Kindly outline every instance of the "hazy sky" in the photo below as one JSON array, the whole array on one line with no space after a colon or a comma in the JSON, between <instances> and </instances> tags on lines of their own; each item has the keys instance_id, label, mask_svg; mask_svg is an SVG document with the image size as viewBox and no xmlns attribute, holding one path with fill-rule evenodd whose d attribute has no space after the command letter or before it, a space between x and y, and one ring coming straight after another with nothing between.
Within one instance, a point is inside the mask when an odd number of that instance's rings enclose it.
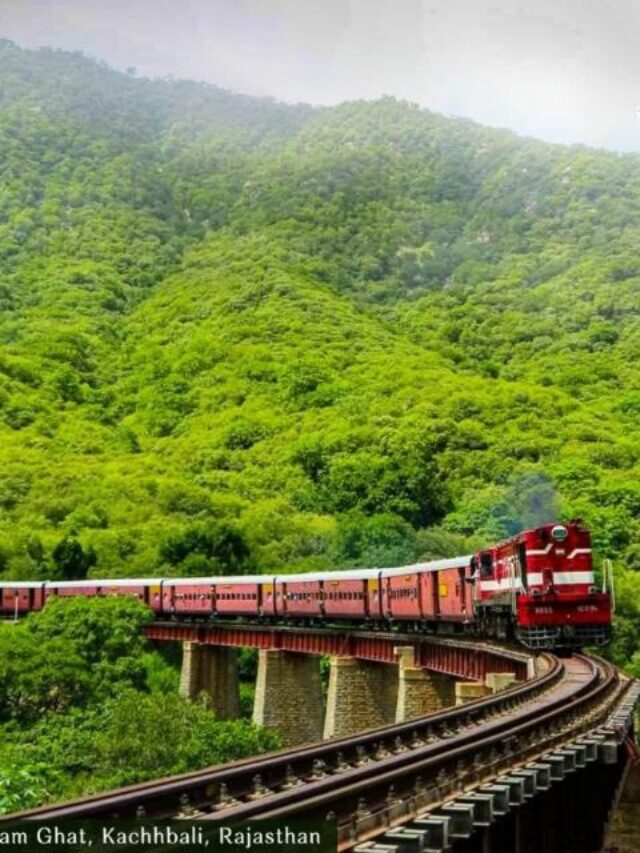
<instances>
[{"instance_id":1,"label":"hazy sky","mask_svg":"<svg viewBox=\"0 0 640 853\"><path fill-rule=\"evenodd\" d=\"M199 78L244 93L272 95L282 100L329 104L356 98L375 98L385 93L412 100L439 112L467 116L487 124L507 127L552 141L578 142L640 152L640 0L0 0L0 34L28 47L44 45L82 50L119 68L134 66L141 75Z\"/></svg>"}]
</instances>

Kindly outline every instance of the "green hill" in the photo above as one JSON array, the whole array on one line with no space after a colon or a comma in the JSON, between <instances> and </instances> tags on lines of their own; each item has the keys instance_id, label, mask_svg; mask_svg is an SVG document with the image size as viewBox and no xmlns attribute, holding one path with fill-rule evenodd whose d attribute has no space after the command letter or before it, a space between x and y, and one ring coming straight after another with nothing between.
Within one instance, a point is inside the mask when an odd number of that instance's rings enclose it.
<instances>
[{"instance_id":1,"label":"green hill","mask_svg":"<svg viewBox=\"0 0 640 853\"><path fill-rule=\"evenodd\" d=\"M21 578L83 572L116 575L300 569L410 560L424 555L457 553L551 515L582 516L594 530L598 552L640 568L640 373L637 356L640 340L640 157L543 143L441 116L391 99L319 109L239 96L204 84L136 79L76 54L45 50L32 53L2 41L0 57L0 564L4 577Z\"/></svg>"}]
</instances>

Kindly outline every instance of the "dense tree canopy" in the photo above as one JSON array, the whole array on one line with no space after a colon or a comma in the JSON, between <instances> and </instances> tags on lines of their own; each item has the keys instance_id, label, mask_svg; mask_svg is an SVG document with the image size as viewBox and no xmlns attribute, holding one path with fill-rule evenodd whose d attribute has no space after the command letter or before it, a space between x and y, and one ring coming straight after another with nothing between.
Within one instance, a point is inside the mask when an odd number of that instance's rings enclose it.
<instances>
[{"instance_id":1,"label":"dense tree canopy","mask_svg":"<svg viewBox=\"0 0 640 853\"><path fill-rule=\"evenodd\" d=\"M582 516L593 530L598 555L628 566L620 615L639 591L640 349L640 157L544 143L434 114L391 98L318 109L238 96L208 85L123 75L74 53L22 50L5 40L0 46L0 572L6 578L189 574L328 568L457 553L550 517ZM634 643L619 650L627 661Z\"/></svg>"}]
</instances>

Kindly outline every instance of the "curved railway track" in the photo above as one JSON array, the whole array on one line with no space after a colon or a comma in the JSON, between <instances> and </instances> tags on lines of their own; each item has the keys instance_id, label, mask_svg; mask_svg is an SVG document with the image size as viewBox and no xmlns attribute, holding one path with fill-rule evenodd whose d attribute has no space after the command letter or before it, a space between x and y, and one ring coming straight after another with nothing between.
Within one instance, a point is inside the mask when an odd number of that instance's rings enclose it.
<instances>
[{"instance_id":1,"label":"curved railway track","mask_svg":"<svg viewBox=\"0 0 640 853\"><path fill-rule=\"evenodd\" d=\"M401 755L390 756L378 764L355 768L314 781L313 785L277 793L271 796L203 814L201 820L227 822L258 818L276 820L331 817L338 822L338 850L347 850L396 826L400 826L458 793L494 779L514 766L534 761L545 752L602 724L625 689L619 682L616 669L606 662L578 656L564 662L564 675L552 689L496 718L483 720L474 732L463 731L444 742L434 743Z\"/></svg>"},{"instance_id":2,"label":"curved railway track","mask_svg":"<svg viewBox=\"0 0 640 853\"><path fill-rule=\"evenodd\" d=\"M0 822L19 817L41 819L145 816L162 818L196 810L228 808L236 801L264 799L264 794L306 785L330 773L337 773L348 768L378 764L391 755L413 752L428 746L446 746L463 731L475 732L480 725L523 706L552 689L564 676L562 663L552 655L541 655L540 675L496 694L424 717L347 736L271 753L194 772L139 784L96 795L0 817Z\"/></svg>"},{"instance_id":3,"label":"curved railway track","mask_svg":"<svg viewBox=\"0 0 640 853\"><path fill-rule=\"evenodd\" d=\"M377 826L392 826L394 821L451 795L453 791L499 774L516 761L532 761L543 749L598 726L622 689L615 668L601 660L578 656L562 660L548 654L542 656L545 671L536 678L495 695L424 717L351 736L270 754L175 777L153 781L86 798L6 816L0 820L117 817L185 817L224 822L256 818L335 817L338 821L341 849L347 849L351 841L375 834Z\"/></svg>"}]
</instances>

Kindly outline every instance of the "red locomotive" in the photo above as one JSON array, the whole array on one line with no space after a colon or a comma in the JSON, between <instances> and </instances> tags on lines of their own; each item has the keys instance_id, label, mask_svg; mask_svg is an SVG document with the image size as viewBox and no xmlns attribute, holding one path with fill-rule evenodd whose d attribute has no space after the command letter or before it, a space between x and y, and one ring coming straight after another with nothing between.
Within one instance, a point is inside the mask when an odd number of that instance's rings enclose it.
<instances>
[{"instance_id":1,"label":"red locomotive","mask_svg":"<svg viewBox=\"0 0 640 853\"><path fill-rule=\"evenodd\" d=\"M477 589L476 598L476 613L481 624L504 635L512 628L519 641L531 648L548 648L562 646L601 645L609 639L611 619L611 596L595 587L590 532L579 520L566 525L550 524L526 531L474 556L472 562Z\"/></svg>"},{"instance_id":2,"label":"red locomotive","mask_svg":"<svg viewBox=\"0 0 640 853\"><path fill-rule=\"evenodd\" d=\"M589 532L578 520L567 525L551 524L528 530L478 554L393 568L282 575L203 578L88 580L72 582L10 582L0 584L0 615L17 617L42 608L51 596L133 595L146 603L159 617L175 619L239 619L327 625L345 623L372 627L402 625L403 629L439 633L473 632L486 636L513 637L533 649L600 645L608 640L611 621L611 596L606 592L595 589Z\"/></svg>"}]
</instances>

